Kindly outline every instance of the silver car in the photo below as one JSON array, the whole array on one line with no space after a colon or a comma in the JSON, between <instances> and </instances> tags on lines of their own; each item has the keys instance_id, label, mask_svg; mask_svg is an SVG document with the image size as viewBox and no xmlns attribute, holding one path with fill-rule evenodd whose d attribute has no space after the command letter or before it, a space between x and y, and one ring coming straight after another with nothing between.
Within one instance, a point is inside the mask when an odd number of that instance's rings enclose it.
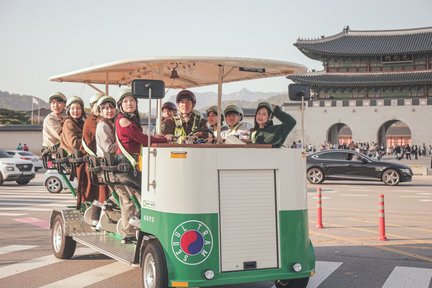
<instances>
[{"instance_id":1,"label":"silver car","mask_svg":"<svg viewBox=\"0 0 432 288\"><path fill-rule=\"evenodd\" d=\"M15 158L21 159L24 160L28 160L32 162L34 167L35 172L39 171L38 170L43 168L43 165L41 157L34 154L32 152L19 150L6 150L6 152Z\"/></svg>"},{"instance_id":2,"label":"silver car","mask_svg":"<svg viewBox=\"0 0 432 288\"><path fill-rule=\"evenodd\" d=\"M20 185L25 185L29 183L31 179L35 178L35 173L33 169L33 165L31 161L27 160L18 159L11 156L4 150L0 149L0 186L6 181L16 181Z\"/></svg>"},{"instance_id":3,"label":"silver car","mask_svg":"<svg viewBox=\"0 0 432 288\"><path fill-rule=\"evenodd\" d=\"M67 189L69 188L67 184L63 178L58 172L57 170L47 170L44 174L44 184L48 191L48 192L53 193L60 193L63 189ZM77 182L75 178L71 183L72 186L75 190L77 187Z\"/></svg>"}]
</instances>

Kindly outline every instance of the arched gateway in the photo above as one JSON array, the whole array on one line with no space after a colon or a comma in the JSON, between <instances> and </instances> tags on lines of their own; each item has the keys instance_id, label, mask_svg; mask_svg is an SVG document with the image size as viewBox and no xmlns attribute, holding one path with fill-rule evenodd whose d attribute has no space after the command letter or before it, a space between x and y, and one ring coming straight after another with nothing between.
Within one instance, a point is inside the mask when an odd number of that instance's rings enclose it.
<instances>
[{"instance_id":1,"label":"arched gateway","mask_svg":"<svg viewBox=\"0 0 432 288\"><path fill-rule=\"evenodd\" d=\"M404 122L397 120L389 120L382 124L378 130L378 136L377 134L378 143L387 146L403 145L407 144L411 144L411 130Z\"/></svg>"},{"instance_id":2,"label":"arched gateway","mask_svg":"<svg viewBox=\"0 0 432 288\"><path fill-rule=\"evenodd\" d=\"M346 124L342 123L337 123L330 126L330 127L327 131L327 142L332 144L341 145L345 144L348 145L352 140L352 132L351 130Z\"/></svg>"}]
</instances>

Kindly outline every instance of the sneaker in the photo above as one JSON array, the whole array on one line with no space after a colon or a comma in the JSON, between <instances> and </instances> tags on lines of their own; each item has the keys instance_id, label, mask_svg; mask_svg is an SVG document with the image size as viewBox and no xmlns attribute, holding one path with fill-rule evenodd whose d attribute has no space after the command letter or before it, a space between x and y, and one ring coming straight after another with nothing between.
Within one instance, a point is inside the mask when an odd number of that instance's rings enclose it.
<instances>
[{"instance_id":1,"label":"sneaker","mask_svg":"<svg viewBox=\"0 0 432 288\"><path fill-rule=\"evenodd\" d=\"M136 238L133 236L125 236L121 241L122 244L131 244L135 242L136 242Z\"/></svg>"},{"instance_id":2,"label":"sneaker","mask_svg":"<svg viewBox=\"0 0 432 288\"><path fill-rule=\"evenodd\" d=\"M92 220L91 229L93 230L97 230L97 228L96 228L98 224L99 221L95 220Z\"/></svg>"},{"instance_id":3,"label":"sneaker","mask_svg":"<svg viewBox=\"0 0 432 288\"><path fill-rule=\"evenodd\" d=\"M103 229L102 228L100 220L95 227L95 229L98 233L99 232Z\"/></svg>"}]
</instances>

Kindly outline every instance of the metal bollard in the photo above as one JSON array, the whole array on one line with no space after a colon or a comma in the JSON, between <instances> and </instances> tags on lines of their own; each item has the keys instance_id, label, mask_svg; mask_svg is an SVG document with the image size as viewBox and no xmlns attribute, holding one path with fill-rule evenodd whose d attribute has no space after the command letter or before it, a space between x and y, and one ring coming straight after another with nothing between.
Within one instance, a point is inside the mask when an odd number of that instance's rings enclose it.
<instances>
[{"instance_id":1,"label":"metal bollard","mask_svg":"<svg viewBox=\"0 0 432 288\"><path fill-rule=\"evenodd\" d=\"M385 195L381 194L379 196L379 207L380 205L379 212L379 240L384 241L388 240L386 236L385 229L385 219L384 200L384 196Z\"/></svg>"},{"instance_id":2,"label":"metal bollard","mask_svg":"<svg viewBox=\"0 0 432 288\"><path fill-rule=\"evenodd\" d=\"M324 228L322 221L322 198L321 189L319 186L317 189L317 202L316 200L317 208L317 219L316 228L320 228L318 229Z\"/></svg>"}]
</instances>

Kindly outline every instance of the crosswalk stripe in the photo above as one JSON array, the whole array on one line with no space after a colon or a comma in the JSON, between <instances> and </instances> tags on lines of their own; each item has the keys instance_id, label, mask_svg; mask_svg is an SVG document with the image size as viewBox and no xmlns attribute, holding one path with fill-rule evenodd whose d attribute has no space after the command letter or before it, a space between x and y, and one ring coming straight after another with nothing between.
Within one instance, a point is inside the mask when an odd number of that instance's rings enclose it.
<instances>
[{"instance_id":1,"label":"crosswalk stripe","mask_svg":"<svg viewBox=\"0 0 432 288\"><path fill-rule=\"evenodd\" d=\"M32 211L37 212L46 211L50 211L53 209L49 208L40 208L28 207L24 207L20 206L22 207L0 207L0 211Z\"/></svg>"},{"instance_id":2,"label":"crosswalk stripe","mask_svg":"<svg viewBox=\"0 0 432 288\"><path fill-rule=\"evenodd\" d=\"M44 220L32 217L25 217L27 218L22 218L14 219L15 221L27 224L29 224L45 229L49 229L49 222L46 220Z\"/></svg>"},{"instance_id":3,"label":"crosswalk stripe","mask_svg":"<svg viewBox=\"0 0 432 288\"><path fill-rule=\"evenodd\" d=\"M316 261L316 269L315 267L316 274L312 277L311 277L309 282L307 288L315 288L317 287L327 278L342 265L342 262L334 262L320 261Z\"/></svg>"},{"instance_id":4,"label":"crosswalk stripe","mask_svg":"<svg viewBox=\"0 0 432 288\"><path fill-rule=\"evenodd\" d=\"M93 284L107 279L136 268L124 264L119 262L114 263L110 264L75 275L71 277L60 280L41 287L39 288L55 288L59 287L66 288L85 287Z\"/></svg>"},{"instance_id":5,"label":"crosswalk stripe","mask_svg":"<svg viewBox=\"0 0 432 288\"><path fill-rule=\"evenodd\" d=\"M432 277L432 269L422 268L404 267L396 266L382 287L383 288L428 288Z\"/></svg>"},{"instance_id":6,"label":"crosswalk stripe","mask_svg":"<svg viewBox=\"0 0 432 288\"><path fill-rule=\"evenodd\" d=\"M311 277L307 286L307 288L316 288L326 279L334 272L344 263L340 262L334 262L320 261L316 261L315 265L315 275ZM275 284L273 286L269 288L276 288Z\"/></svg>"},{"instance_id":7,"label":"crosswalk stripe","mask_svg":"<svg viewBox=\"0 0 432 288\"><path fill-rule=\"evenodd\" d=\"M0 247L0 255L8 253L16 252L33 248L38 246L28 245L8 245L10 246Z\"/></svg>"},{"instance_id":8,"label":"crosswalk stripe","mask_svg":"<svg viewBox=\"0 0 432 288\"><path fill-rule=\"evenodd\" d=\"M63 200L72 199L74 198L70 195L59 196L59 195L52 196L48 195L39 195L35 194L29 195L19 195L14 194L10 195L7 195L8 196L12 199L33 199L37 197L37 199L57 200ZM1 198L4 199L9 197L5 197L6 195L2 195Z\"/></svg>"},{"instance_id":9,"label":"crosswalk stripe","mask_svg":"<svg viewBox=\"0 0 432 288\"><path fill-rule=\"evenodd\" d=\"M2 213L0 211L0 216L7 217L14 217L27 215L27 213Z\"/></svg>"},{"instance_id":10,"label":"crosswalk stripe","mask_svg":"<svg viewBox=\"0 0 432 288\"><path fill-rule=\"evenodd\" d=\"M1 279L31 270L39 268L59 262L64 261L64 260L56 258L53 254L45 256L10 265L5 266L0 268L0 279ZM75 253L75 255L85 255L93 253L98 253L93 250L89 248L78 248ZM79 286L74 286L77 287Z\"/></svg>"}]
</instances>

